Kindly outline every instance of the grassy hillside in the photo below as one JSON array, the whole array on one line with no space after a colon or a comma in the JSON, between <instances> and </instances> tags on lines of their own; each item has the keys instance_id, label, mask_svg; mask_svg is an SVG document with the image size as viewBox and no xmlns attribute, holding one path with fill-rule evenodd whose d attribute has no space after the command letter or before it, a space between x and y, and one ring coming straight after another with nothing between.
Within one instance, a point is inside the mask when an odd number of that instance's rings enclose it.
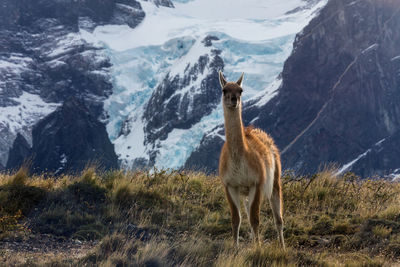
<instances>
[{"instance_id":1,"label":"grassy hillside","mask_svg":"<svg viewBox=\"0 0 400 267\"><path fill-rule=\"evenodd\" d=\"M295 177L288 174L283 177L285 236L288 248L286 253L278 248L270 207L265 203L262 212L261 235L265 241L258 246L251 243L249 225L243 211L240 248L234 248L231 236L230 215L220 181L215 177L204 174L178 171L128 172L117 171L101 173L90 168L80 175L55 178L46 175L30 177L23 168L15 174L0 174L0 265L8 265L99 266L302 266L384 266L400 264L400 184L379 180L362 180L350 173L340 177L334 177L330 171L324 171L311 177Z\"/></svg>"}]
</instances>

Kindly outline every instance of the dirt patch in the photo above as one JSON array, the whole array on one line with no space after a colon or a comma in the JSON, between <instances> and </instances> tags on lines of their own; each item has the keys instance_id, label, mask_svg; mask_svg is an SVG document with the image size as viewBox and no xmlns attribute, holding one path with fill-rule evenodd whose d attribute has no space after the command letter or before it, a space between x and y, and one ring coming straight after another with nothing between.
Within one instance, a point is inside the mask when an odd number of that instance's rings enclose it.
<instances>
[{"instance_id":1,"label":"dirt patch","mask_svg":"<svg viewBox=\"0 0 400 267\"><path fill-rule=\"evenodd\" d=\"M89 250L93 248L98 243L95 241L82 241L74 239L63 239L44 234L36 234L25 237L14 237L5 239L0 241L0 265L4 264L11 265L25 265L44 264L54 262L64 262L66 265L73 264L73 262L87 254Z\"/></svg>"}]
</instances>

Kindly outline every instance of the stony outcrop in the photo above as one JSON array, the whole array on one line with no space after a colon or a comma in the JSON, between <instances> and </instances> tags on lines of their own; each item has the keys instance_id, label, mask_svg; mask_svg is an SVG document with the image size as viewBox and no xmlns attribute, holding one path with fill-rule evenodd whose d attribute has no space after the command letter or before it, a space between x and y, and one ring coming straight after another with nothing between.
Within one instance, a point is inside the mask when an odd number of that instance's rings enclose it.
<instances>
[{"instance_id":1,"label":"stony outcrop","mask_svg":"<svg viewBox=\"0 0 400 267\"><path fill-rule=\"evenodd\" d=\"M7 164L5 167L8 169L16 169L25 164L27 164L28 167L30 163L29 161L33 159L29 158L30 154L31 156L31 146L27 141L22 135L18 133L17 136L14 141L12 148L9 152L9 154Z\"/></svg>"},{"instance_id":2,"label":"stony outcrop","mask_svg":"<svg viewBox=\"0 0 400 267\"><path fill-rule=\"evenodd\" d=\"M32 148L28 150L27 143L21 135L18 136L11 151L7 168L17 168L25 159L29 159L32 168L34 172L39 172L46 171L58 174L65 172L75 172L83 170L89 164L93 163L103 169L114 169L118 168L118 161L115 153L114 148L109 139L104 124L100 123L84 105L84 103L74 98L69 98L62 106L35 125L32 135L33 143Z\"/></svg>"}]
</instances>

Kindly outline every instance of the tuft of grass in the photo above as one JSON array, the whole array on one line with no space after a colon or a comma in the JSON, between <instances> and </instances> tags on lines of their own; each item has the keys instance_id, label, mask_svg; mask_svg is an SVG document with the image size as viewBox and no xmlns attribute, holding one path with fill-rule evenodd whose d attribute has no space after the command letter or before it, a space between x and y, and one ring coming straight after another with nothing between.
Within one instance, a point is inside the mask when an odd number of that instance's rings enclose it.
<instances>
[{"instance_id":1,"label":"tuft of grass","mask_svg":"<svg viewBox=\"0 0 400 267\"><path fill-rule=\"evenodd\" d=\"M392 231L393 230L389 227L384 226L380 225L378 225L372 228L372 232L375 237L382 238L387 238L390 234Z\"/></svg>"},{"instance_id":2,"label":"tuft of grass","mask_svg":"<svg viewBox=\"0 0 400 267\"><path fill-rule=\"evenodd\" d=\"M347 259L345 262L345 266L348 267L380 267L385 266L385 264L383 260L378 258L371 258L366 255L357 253L356 253L352 255L351 259Z\"/></svg>"},{"instance_id":3,"label":"tuft of grass","mask_svg":"<svg viewBox=\"0 0 400 267\"><path fill-rule=\"evenodd\" d=\"M83 171L82 175L79 180L67 186L67 188L77 200L82 202L86 202L90 205L91 204L103 203L106 199L106 193L107 191L105 187L100 183L99 179L96 174L95 170L92 168Z\"/></svg>"},{"instance_id":4,"label":"tuft of grass","mask_svg":"<svg viewBox=\"0 0 400 267\"><path fill-rule=\"evenodd\" d=\"M67 238L73 238L83 240L95 240L100 239L109 232L108 225L104 215L107 208L108 202L107 190L93 167L83 171L80 177L63 177L59 186L49 191L45 200L38 206L38 210L35 215L30 221L30 225L33 230L41 233L50 234L58 237Z\"/></svg>"},{"instance_id":5,"label":"tuft of grass","mask_svg":"<svg viewBox=\"0 0 400 267\"><path fill-rule=\"evenodd\" d=\"M313 224L311 229L309 231L310 234L315 235L324 235L332 233L334 221L329 216L323 215L320 217L319 217L317 221Z\"/></svg>"},{"instance_id":6,"label":"tuft of grass","mask_svg":"<svg viewBox=\"0 0 400 267\"><path fill-rule=\"evenodd\" d=\"M245 262L249 264L249 266L287 266L291 265L294 266L294 263L290 257L291 252L290 254L289 250L284 251L275 245L273 246L269 245L271 246L263 247L258 246L252 250L248 250L245 256Z\"/></svg>"},{"instance_id":7,"label":"tuft of grass","mask_svg":"<svg viewBox=\"0 0 400 267\"><path fill-rule=\"evenodd\" d=\"M24 166L20 168L14 176L9 183L9 185L18 186L24 186L26 183L28 179L29 171L27 167Z\"/></svg>"},{"instance_id":8,"label":"tuft of grass","mask_svg":"<svg viewBox=\"0 0 400 267\"><path fill-rule=\"evenodd\" d=\"M11 177L7 182L0 186L0 216L9 215L14 215L21 211L23 215L27 215L35 205L37 205L45 196L45 190L39 187L34 186L30 186L27 182L28 178L28 173L26 168L21 168L18 172Z\"/></svg>"},{"instance_id":9,"label":"tuft of grass","mask_svg":"<svg viewBox=\"0 0 400 267\"><path fill-rule=\"evenodd\" d=\"M333 224L332 228L332 232L336 234L340 234L347 235L354 234L356 229L355 228L351 223L349 220L344 220L342 221L335 221Z\"/></svg>"}]
</instances>

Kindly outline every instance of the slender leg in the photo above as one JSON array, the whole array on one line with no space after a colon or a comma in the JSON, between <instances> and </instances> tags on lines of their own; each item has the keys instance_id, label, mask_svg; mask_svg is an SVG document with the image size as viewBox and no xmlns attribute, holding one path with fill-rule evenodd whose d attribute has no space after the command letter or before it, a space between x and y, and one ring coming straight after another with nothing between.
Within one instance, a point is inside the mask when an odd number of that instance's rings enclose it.
<instances>
[{"instance_id":1,"label":"slender leg","mask_svg":"<svg viewBox=\"0 0 400 267\"><path fill-rule=\"evenodd\" d=\"M245 208L246 214L248 219L250 219L250 203L249 198L250 200L250 194L245 200Z\"/></svg>"},{"instance_id":2,"label":"slender leg","mask_svg":"<svg viewBox=\"0 0 400 267\"><path fill-rule=\"evenodd\" d=\"M244 204L247 217L250 223L250 193L249 196L247 196L245 200L245 204ZM251 228L250 236L252 240L254 236L253 234L253 230Z\"/></svg>"},{"instance_id":3,"label":"slender leg","mask_svg":"<svg viewBox=\"0 0 400 267\"><path fill-rule=\"evenodd\" d=\"M240 198L239 189L234 187L227 186L226 188L225 188L228 201L230 206L232 223L232 229L234 241L237 247L239 244L239 230L241 221L240 206Z\"/></svg>"},{"instance_id":4,"label":"slender leg","mask_svg":"<svg viewBox=\"0 0 400 267\"><path fill-rule=\"evenodd\" d=\"M255 187L251 187L249 191L249 194L246 200L245 206L246 208L247 217L249 221L250 225L251 225L250 216L250 208L252 201L253 203L255 192ZM251 239L255 240L254 239L255 235L254 234L253 228L251 226Z\"/></svg>"},{"instance_id":5,"label":"slender leg","mask_svg":"<svg viewBox=\"0 0 400 267\"><path fill-rule=\"evenodd\" d=\"M280 244L283 249L285 249L285 244L283 234L283 221L282 206L283 206L280 189L274 187L270 201L270 203L272 210L273 215L278 235L278 237Z\"/></svg>"},{"instance_id":6,"label":"slender leg","mask_svg":"<svg viewBox=\"0 0 400 267\"><path fill-rule=\"evenodd\" d=\"M259 220L260 214L260 207L262 199L261 191L261 187L260 185L256 185L250 189L249 195L250 207L250 222L252 229L253 239L255 242L259 242L259 224L260 218Z\"/></svg>"}]
</instances>

